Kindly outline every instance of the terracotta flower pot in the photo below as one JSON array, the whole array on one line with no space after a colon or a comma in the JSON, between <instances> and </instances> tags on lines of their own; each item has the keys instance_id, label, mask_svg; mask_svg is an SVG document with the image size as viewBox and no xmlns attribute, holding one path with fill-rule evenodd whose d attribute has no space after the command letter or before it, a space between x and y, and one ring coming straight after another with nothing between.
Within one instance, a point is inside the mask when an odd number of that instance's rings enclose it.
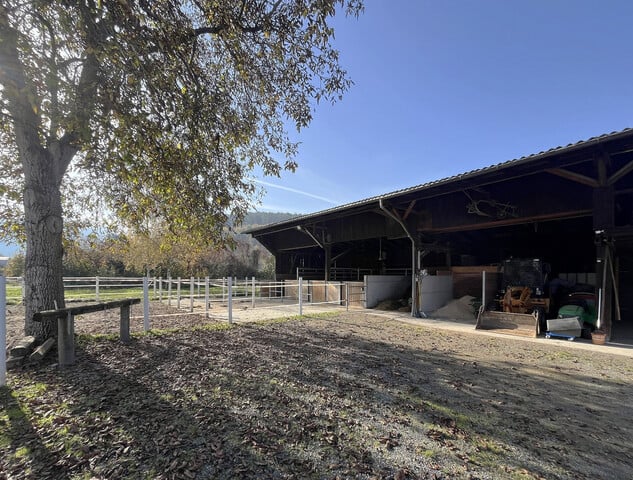
<instances>
[{"instance_id":1,"label":"terracotta flower pot","mask_svg":"<svg viewBox=\"0 0 633 480\"><path fill-rule=\"evenodd\" d=\"M592 332L591 335L591 339L593 344L602 345L604 345L606 341L606 334L605 332L596 330L597 331Z\"/></svg>"}]
</instances>

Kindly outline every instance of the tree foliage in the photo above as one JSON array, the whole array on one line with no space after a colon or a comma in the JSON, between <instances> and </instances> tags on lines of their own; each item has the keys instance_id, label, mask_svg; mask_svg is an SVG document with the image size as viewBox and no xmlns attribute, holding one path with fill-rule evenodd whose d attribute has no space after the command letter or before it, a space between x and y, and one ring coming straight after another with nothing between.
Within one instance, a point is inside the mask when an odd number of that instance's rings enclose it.
<instances>
[{"instance_id":1,"label":"tree foliage","mask_svg":"<svg viewBox=\"0 0 633 480\"><path fill-rule=\"evenodd\" d=\"M295 169L296 144L289 139L286 124L301 129L310 123L315 101L336 101L351 84L331 43L334 33L330 20L339 10L356 16L362 9L362 0L255 0L227 1L205 0L3 0L0 6L0 135L3 175L0 185L0 235L26 239L27 311L63 303L60 284L63 229L82 229L89 223L123 225L141 230L158 217L175 237L220 244L228 238L223 226L229 218L239 222L260 193L249 177L255 168L268 176Z\"/></svg>"},{"instance_id":2,"label":"tree foliage","mask_svg":"<svg viewBox=\"0 0 633 480\"><path fill-rule=\"evenodd\" d=\"M247 179L252 168L260 167L265 174L278 175L283 168L294 170L296 145L289 140L284 124L287 119L300 129L311 121L313 100L335 101L350 83L338 62L338 52L329 44L334 33L328 22L340 5L356 15L362 6L356 1L174 1L35 1L7 0L0 9L1 65L3 144L8 146L2 167L10 167L12 185L4 185L3 196L21 204L21 163L18 153L23 133L15 131L15 123L25 123L34 130L26 145L66 153L56 169L64 171L70 166L76 174L66 180L65 193L75 199L67 190L72 183L88 179L81 187L92 187L94 203L82 198L83 213L88 205L117 215L127 224L143 227L148 218L166 218L175 233L194 232L221 239L226 218L241 219L256 197L256 187ZM17 210L4 208L3 219L16 223L10 213ZM275 151L288 161L280 164Z\"/></svg>"}]
</instances>

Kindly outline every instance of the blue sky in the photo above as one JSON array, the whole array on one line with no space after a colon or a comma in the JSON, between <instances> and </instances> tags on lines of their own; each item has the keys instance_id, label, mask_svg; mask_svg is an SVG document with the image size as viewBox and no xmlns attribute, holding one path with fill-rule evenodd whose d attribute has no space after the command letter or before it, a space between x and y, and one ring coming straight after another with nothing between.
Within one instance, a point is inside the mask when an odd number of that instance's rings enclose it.
<instances>
[{"instance_id":1,"label":"blue sky","mask_svg":"<svg viewBox=\"0 0 633 480\"><path fill-rule=\"evenodd\" d=\"M287 211L309 213L527 155L633 125L633 2L621 0L538 0L522 1L500 0L367 0L365 12L359 19L336 17L336 43L342 62L355 84L340 103L318 105L312 125L295 137L301 144L298 172L264 180L269 183L260 210Z\"/></svg>"},{"instance_id":2,"label":"blue sky","mask_svg":"<svg viewBox=\"0 0 633 480\"><path fill-rule=\"evenodd\" d=\"M284 173L281 178L265 178L267 194L258 210L309 213L478 168L633 126L633 3L629 0L366 0L366 12L358 19L336 16L336 46L340 50L341 60L355 84L340 103L317 105L313 123L294 137L301 143L296 174ZM0 255L14 251L0 244Z\"/></svg>"}]
</instances>

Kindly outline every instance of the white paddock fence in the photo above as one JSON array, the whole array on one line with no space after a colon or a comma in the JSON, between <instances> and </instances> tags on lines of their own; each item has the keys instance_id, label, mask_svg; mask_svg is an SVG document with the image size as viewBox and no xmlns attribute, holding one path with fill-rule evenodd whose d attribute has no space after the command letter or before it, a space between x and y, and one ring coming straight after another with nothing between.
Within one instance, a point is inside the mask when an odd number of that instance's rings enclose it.
<instances>
[{"instance_id":1,"label":"white paddock fence","mask_svg":"<svg viewBox=\"0 0 633 480\"><path fill-rule=\"evenodd\" d=\"M195 277L186 278L158 277L64 277L65 298L67 302L80 302L115 300L123 298L140 297L160 301L184 311L199 313L201 309L205 313L238 304L242 309L271 308L281 305L298 309L304 305L362 306L365 298L365 290L363 282L331 282L303 279L279 281L258 280L254 277L242 278L229 277L216 279ZM23 279L19 277L7 277L7 303L14 304L23 303Z\"/></svg>"},{"instance_id":2,"label":"white paddock fence","mask_svg":"<svg viewBox=\"0 0 633 480\"><path fill-rule=\"evenodd\" d=\"M355 282L330 282L310 280L260 281L254 278L237 279L230 277L219 279L197 279L192 277L188 279L158 278L151 281L153 298L180 309L192 313L203 313L207 316L223 317L231 323L234 318L243 319L256 317L269 318L274 315L303 314L305 307L313 311L317 308L346 308L364 305L364 286ZM253 311L261 312L261 315L252 315ZM271 313L265 314L266 309Z\"/></svg>"},{"instance_id":3,"label":"white paddock fence","mask_svg":"<svg viewBox=\"0 0 633 480\"><path fill-rule=\"evenodd\" d=\"M312 280L261 281L254 278L237 279L230 277L218 279L200 278L100 277L66 277L64 281L66 301L99 302L124 298L143 298L143 331L151 330L150 301L159 301L180 310L179 314L201 314L207 317L230 322L269 319L292 315L301 315L339 309L348 309L352 306L365 306L365 287L363 282L331 282ZM23 302L23 280L19 277L3 277L0 269L0 346L6 345L6 304L18 304ZM6 357L0 354L0 386L5 385L6 371Z\"/></svg>"}]
</instances>

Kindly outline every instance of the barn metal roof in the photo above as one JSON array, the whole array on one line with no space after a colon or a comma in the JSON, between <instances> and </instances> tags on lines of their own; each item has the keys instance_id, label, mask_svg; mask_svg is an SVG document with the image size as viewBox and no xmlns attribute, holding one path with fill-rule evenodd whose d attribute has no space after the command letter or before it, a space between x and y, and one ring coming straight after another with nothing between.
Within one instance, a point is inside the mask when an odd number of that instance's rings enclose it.
<instances>
[{"instance_id":1,"label":"barn metal roof","mask_svg":"<svg viewBox=\"0 0 633 480\"><path fill-rule=\"evenodd\" d=\"M622 138L633 136L633 128L626 128L622 130L596 136L563 146L559 146L537 153L499 163L436 180L379 195L308 214L298 216L291 219L247 230L242 233L253 234L262 233L289 228L326 215L336 214L375 203L381 200L387 200L413 193L417 193L432 188L450 184L456 182L470 179L513 167L528 164L554 156L568 153Z\"/></svg>"}]
</instances>

